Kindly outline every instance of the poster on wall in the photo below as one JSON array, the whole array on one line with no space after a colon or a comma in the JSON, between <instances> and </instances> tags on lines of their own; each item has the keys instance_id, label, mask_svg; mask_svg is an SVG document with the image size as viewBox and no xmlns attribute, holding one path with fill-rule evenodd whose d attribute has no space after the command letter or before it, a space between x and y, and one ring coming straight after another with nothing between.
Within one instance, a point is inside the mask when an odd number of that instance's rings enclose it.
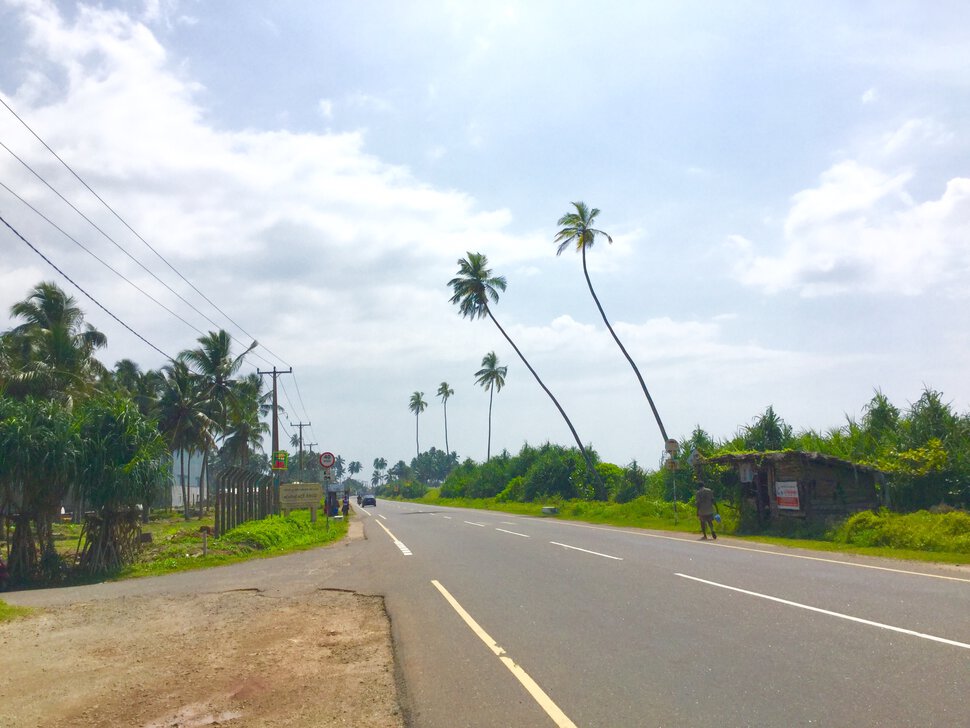
<instances>
[{"instance_id":1,"label":"poster on wall","mask_svg":"<svg viewBox=\"0 0 970 728\"><path fill-rule=\"evenodd\" d=\"M796 510L800 510L800 505L797 481L776 481L775 486L776 504L779 509Z\"/></svg>"}]
</instances>

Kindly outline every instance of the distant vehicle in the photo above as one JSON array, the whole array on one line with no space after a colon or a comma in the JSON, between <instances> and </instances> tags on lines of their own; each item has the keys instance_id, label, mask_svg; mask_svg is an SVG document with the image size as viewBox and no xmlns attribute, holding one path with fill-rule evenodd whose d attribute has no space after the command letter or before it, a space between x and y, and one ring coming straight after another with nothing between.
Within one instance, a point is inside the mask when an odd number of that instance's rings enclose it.
<instances>
[{"instance_id":1,"label":"distant vehicle","mask_svg":"<svg viewBox=\"0 0 970 728\"><path fill-rule=\"evenodd\" d=\"M364 507L368 506L368 505L376 507L377 504L375 495L370 494L366 494L362 496L362 501L361 505Z\"/></svg>"}]
</instances>

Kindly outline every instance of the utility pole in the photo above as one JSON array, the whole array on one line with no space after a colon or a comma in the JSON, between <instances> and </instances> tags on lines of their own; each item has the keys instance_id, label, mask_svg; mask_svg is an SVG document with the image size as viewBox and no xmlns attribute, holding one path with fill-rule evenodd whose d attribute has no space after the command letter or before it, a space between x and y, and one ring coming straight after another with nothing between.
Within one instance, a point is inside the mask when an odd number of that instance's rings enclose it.
<instances>
[{"instance_id":1,"label":"utility pole","mask_svg":"<svg viewBox=\"0 0 970 728\"><path fill-rule=\"evenodd\" d=\"M272 436L272 448L273 454L279 450L278 396L277 383L277 377L282 374L292 374L292 367L285 371L279 370L274 366L272 371L267 371L257 370L258 375L272 375L273 381L272 395L273 403ZM273 471L273 511L278 512L279 496L279 476L278 471Z\"/></svg>"},{"instance_id":2,"label":"utility pole","mask_svg":"<svg viewBox=\"0 0 970 728\"><path fill-rule=\"evenodd\" d=\"M311 425L313 423L292 423L291 421L290 426L299 428L299 456L300 478L302 482L304 476L303 443L303 428Z\"/></svg>"}]
</instances>

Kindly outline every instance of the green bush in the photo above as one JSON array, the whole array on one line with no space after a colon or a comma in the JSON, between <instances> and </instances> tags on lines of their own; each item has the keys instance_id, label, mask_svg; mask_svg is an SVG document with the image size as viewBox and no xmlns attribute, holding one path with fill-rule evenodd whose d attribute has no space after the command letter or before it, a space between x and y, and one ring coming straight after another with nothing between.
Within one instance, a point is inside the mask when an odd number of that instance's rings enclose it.
<instances>
[{"instance_id":1,"label":"green bush","mask_svg":"<svg viewBox=\"0 0 970 728\"><path fill-rule=\"evenodd\" d=\"M505 488L496 497L496 501L501 502L515 501L520 502L525 501L525 479L521 476L516 476L510 480Z\"/></svg>"},{"instance_id":2,"label":"green bush","mask_svg":"<svg viewBox=\"0 0 970 728\"><path fill-rule=\"evenodd\" d=\"M897 514L883 509L877 512L867 511L854 514L832 533L834 541L851 545L871 547L884 547L937 552L970 553L970 513L955 510L937 514L924 510L906 514Z\"/></svg>"}]
</instances>

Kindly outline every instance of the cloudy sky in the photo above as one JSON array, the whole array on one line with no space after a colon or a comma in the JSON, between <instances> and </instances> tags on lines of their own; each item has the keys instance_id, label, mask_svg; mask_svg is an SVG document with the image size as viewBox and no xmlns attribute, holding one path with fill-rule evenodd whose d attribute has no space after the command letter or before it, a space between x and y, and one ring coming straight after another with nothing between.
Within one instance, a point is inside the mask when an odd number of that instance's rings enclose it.
<instances>
[{"instance_id":1,"label":"cloudy sky","mask_svg":"<svg viewBox=\"0 0 970 728\"><path fill-rule=\"evenodd\" d=\"M668 3L564 2L154 0L100 3L0 0L0 96L131 228L119 221L57 161L6 107L0 109L0 215L92 296L167 356L192 346L201 332L224 326L243 348L254 337L261 343L245 370L293 367L295 376L280 377L289 420L311 422L306 439L352 460L410 459L415 453L415 420L407 405L412 392L421 390L430 407L420 418L420 448L444 446L442 408L434 393L444 380L456 391L448 406L450 446L462 457L485 458L488 395L473 382L483 356L493 349L509 372L493 413L493 450L572 439L557 412L491 322L462 320L449 302L448 282L466 251L482 252L509 285L494 313L562 403L581 436L608 461L657 463L663 440L635 378L602 324L584 282L578 254L555 255L556 222L574 199L602 209L597 224L614 238L589 250L590 273L605 309L642 371L670 435L683 438L697 425L724 439L770 405L796 429L834 427L859 414L877 386L903 409L928 386L941 391L959 412L970 410L970 136L970 6L965 2ZM0 329L12 325L6 312L40 280L54 280L77 296L89 320L110 336L105 363L127 357L154 369L166 358L104 314L8 229L0 226ZM99 233L14 157L14 153L102 229ZM169 313L81 248L79 243L156 299ZM10 194L10 189L62 228L75 243Z\"/></svg>"}]
</instances>

